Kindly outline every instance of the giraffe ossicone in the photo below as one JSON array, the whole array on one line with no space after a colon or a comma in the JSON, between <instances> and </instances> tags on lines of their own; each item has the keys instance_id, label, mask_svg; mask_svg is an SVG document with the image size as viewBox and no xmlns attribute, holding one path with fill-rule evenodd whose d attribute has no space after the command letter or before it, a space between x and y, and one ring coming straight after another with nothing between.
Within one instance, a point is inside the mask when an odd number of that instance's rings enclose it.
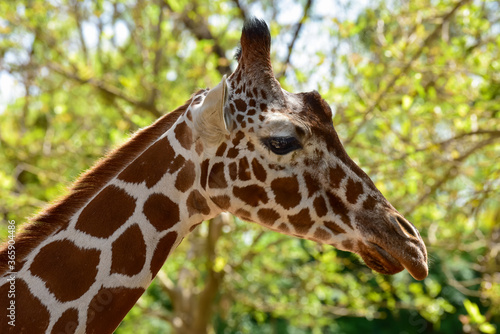
<instances>
[{"instance_id":1,"label":"giraffe ossicone","mask_svg":"<svg viewBox=\"0 0 500 334\"><path fill-rule=\"evenodd\" d=\"M199 91L184 105L139 132L82 176L66 197L41 212L16 239L16 258L10 260L7 243L0 251L0 269L2 280L0 287L0 307L5 310L13 302L8 293L15 276L15 328L7 317L0 317L0 331L16 333L112 333L158 272L169 254L196 225L223 212L229 212L249 221L253 221L279 232L332 245L340 249L358 253L369 267L383 274L394 274L406 268L415 279L424 279L428 273L426 248L418 231L384 197L369 178L346 153L332 124L332 112L318 92L293 94L282 89L273 74L270 57L271 36L266 23L253 18L244 25L236 70L213 89Z\"/></svg>"}]
</instances>

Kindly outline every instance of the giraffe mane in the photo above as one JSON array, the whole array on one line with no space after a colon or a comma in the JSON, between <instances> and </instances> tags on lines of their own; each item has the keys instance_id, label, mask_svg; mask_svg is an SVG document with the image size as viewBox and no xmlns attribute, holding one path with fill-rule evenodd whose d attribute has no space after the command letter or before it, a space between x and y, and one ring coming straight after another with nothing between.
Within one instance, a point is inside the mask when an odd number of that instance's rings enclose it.
<instances>
[{"instance_id":1,"label":"giraffe mane","mask_svg":"<svg viewBox=\"0 0 500 334\"><path fill-rule=\"evenodd\" d=\"M25 258L33 248L37 247L45 238L59 230L66 228L71 217L97 193L104 186L156 140L160 136L169 129L186 110L199 91L192 96L184 105L163 116L151 125L137 132L126 142L96 162L93 167L82 174L72 185L68 194L57 200L30 219L28 223L24 224L22 232L18 233L15 240L16 258L16 271L20 270ZM4 242L0 247L0 276L8 271L8 243Z\"/></svg>"}]
</instances>

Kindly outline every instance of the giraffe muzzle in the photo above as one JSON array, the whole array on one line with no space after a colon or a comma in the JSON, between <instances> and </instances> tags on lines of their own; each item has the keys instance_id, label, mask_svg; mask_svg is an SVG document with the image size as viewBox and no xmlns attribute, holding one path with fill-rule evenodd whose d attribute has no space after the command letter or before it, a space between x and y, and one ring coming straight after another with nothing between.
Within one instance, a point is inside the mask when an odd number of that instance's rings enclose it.
<instances>
[{"instance_id":1,"label":"giraffe muzzle","mask_svg":"<svg viewBox=\"0 0 500 334\"><path fill-rule=\"evenodd\" d=\"M357 243L354 252L360 255L368 267L382 274L395 274L405 269L417 280L421 280L428 276L427 253L425 245L417 229L407 220L398 213L393 211L386 215L380 214L384 218L373 220L363 219L365 223L360 225L364 238Z\"/></svg>"},{"instance_id":2,"label":"giraffe muzzle","mask_svg":"<svg viewBox=\"0 0 500 334\"><path fill-rule=\"evenodd\" d=\"M370 242L359 242L357 253L361 256L368 267L380 273L390 275L398 273L405 269L417 280L422 280L427 277L428 273L427 258L424 245L424 251L417 245L411 243L401 246L383 246Z\"/></svg>"},{"instance_id":3,"label":"giraffe muzzle","mask_svg":"<svg viewBox=\"0 0 500 334\"><path fill-rule=\"evenodd\" d=\"M390 275L398 273L404 270L404 266L401 265L400 262L391 255L383 248L374 243L369 242L365 243L360 242L359 249L360 249L359 253L362 258L367 266L376 271L380 273Z\"/></svg>"}]
</instances>

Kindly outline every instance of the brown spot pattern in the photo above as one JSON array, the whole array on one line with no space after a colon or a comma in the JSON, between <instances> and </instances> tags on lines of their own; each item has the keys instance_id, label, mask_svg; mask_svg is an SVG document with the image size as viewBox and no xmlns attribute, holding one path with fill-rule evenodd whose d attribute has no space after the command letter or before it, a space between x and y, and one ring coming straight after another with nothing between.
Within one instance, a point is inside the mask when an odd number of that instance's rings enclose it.
<instances>
[{"instance_id":1,"label":"brown spot pattern","mask_svg":"<svg viewBox=\"0 0 500 334\"><path fill-rule=\"evenodd\" d=\"M255 148L253 142L252 144L249 140L247 143L247 149L251 152L253 152ZM251 123L253 122L250 122L251 119L249 119L250 124Z\"/></svg>"},{"instance_id":2,"label":"brown spot pattern","mask_svg":"<svg viewBox=\"0 0 500 334\"><path fill-rule=\"evenodd\" d=\"M318 217L322 217L326 215L328 212L327 206L325 201L323 197L320 195L313 201L313 205L316 213L318 216Z\"/></svg>"},{"instance_id":3,"label":"brown spot pattern","mask_svg":"<svg viewBox=\"0 0 500 334\"><path fill-rule=\"evenodd\" d=\"M318 227L314 233L314 237L320 240L326 240L330 239L331 236L330 235L328 232L320 227Z\"/></svg>"},{"instance_id":4,"label":"brown spot pattern","mask_svg":"<svg viewBox=\"0 0 500 334\"><path fill-rule=\"evenodd\" d=\"M172 161L175 155L175 153L168 140L168 138L163 138L151 146L134 161L123 171L118 176L119 179L130 183L138 183L145 182L147 187L151 187L157 183L166 172Z\"/></svg>"},{"instance_id":5,"label":"brown spot pattern","mask_svg":"<svg viewBox=\"0 0 500 334\"><path fill-rule=\"evenodd\" d=\"M247 107L246 103L241 99L236 99L234 102L235 105L237 110L240 111L245 111Z\"/></svg>"},{"instance_id":6,"label":"brown spot pattern","mask_svg":"<svg viewBox=\"0 0 500 334\"><path fill-rule=\"evenodd\" d=\"M238 146L241 141L245 136L243 132L242 131L238 131L232 141L232 143L234 147Z\"/></svg>"},{"instance_id":7,"label":"brown spot pattern","mask_svg":"<svg viewBox=\"0 0 500 334\"><path fill-rule=\"evenodd\" d=\"M276 202L286 209L289 209L299 204L301 200L301 196L299 192L299 185L296 177L287 177L285 178L280 178L276 179L271 182L271 187L275 196Z\"/></svg>"},{"instance_id":8,"label":"brown spot pattern","mask_svg":"<svg viewBox=\"0 0 500 334\"><path fill-rule=\"evenodd\" d=\"M345 177L346 175L343 169L338 164L334 167L330 167L329 172L330 182L330 186L333 188L337 188L341 185L340 184Z\"/></svg>"},{"instance_id":9,"label":"brown spot pattern","mask_svg":"<svg viewBox=\"0 0 500 334\"><path fill-rule=\"evenodd\" d=\"M232 162L228 165L229 175L232 181L235 181L237 177L237 164L234 162Z\"/></svg>"},{"instance_id":10,"label":"brown spot pattern","mask_svg":"<svg viewBox=\"0 0 500 334\"><path fill-rule=\"evenodd\" d=\"M281 223L278 228L281 232L285 233L289 233L290 231L289 227L284 223Z\"/></svg>"},{"instance_id":11,"label":"brown spot pattern","mask_svg":"<svg viewBox=\"0 0 500 334\"><path fill-rule=\"evenodd\" d=\"M225 151L227 147L227 143L225 142L223 142L218 148L216 152L216 156L222 157L223 156Z\"/></svg>"},{"instance_id":12,"label":"brown spot pattern","mask_svg":"<svg viewBox=\"0 0 500 334\"><path fill-rule=\"evenodd\" d=\"M250 186L240 187L234 186L233 193L235 196L251 206L255 207L259 205L259 203L266 204L268 201L268 197L265 189L257 185L248 185Z\"/></svg>"},{"instance_id":13,"label":"brown spot pattern","mask_svg":"<svg viewBox=\"0 0 500 334\"><path fill-rule=\"evenodd\" d=\"M351 178L349 178L347 182L346 191L346 197L349 202L353 204L357 202L358 197L362 194L363 194L363 187L361 182L355 181Z\"/></svg>"},{"instance_id":14,"label":"brown spot pattern","mask_svg":"<svg viewBox=\"0 0 500 334\"><path fill-rule=\"evenodd\" d=\"M54 295L58 300L64 302L74 300L82 296L90 287L94 283L100 258L100 251L93 249L83 249L76 246L71 242L67 240L57 240L43 247L39 252L34 259L30 269L33 275L40 277L45 282L46 286Z\"/></svg>"},{"instance_id":15,"label":"brown spot pattern","mask_svg":"<svg viewBox=\"0 0 500 334\"><path fill-rule=\"evenodd\" d=\"M264 208L258 210L257 215L258 217L260 222L266 225L272 226L280 217L279 213L272 209L268 209Z\"/></svg>"},{"instance_id":16,"label":"brown spot pattern","mask_svg":"<svg viewBox=\"0 0 500 334\"><path fill-rule=\"evenodd\" d=\"M349 218L347 214L348 214L349 210L348 209L342 200L336 195L332 193L327 193L327 195L330 205L335 213L340 216L341 220L348 226L352 229L352 226Z\"/></svg>"},{"instance_id":17,"label":"brown spot pattern","mask_svg":"<svg viewBox=\"0 0 500 334\"><path fill-rule=\"evenodd\" d=\"M251 217L251 213L246 210L242 209L238 209L235 213L236 216L246 221L253 221L253 219Z\"/></svg>"},{"instance_id":18,"label":"brown spot pattern","mask_svg":"<svg viewBox=\"0 0 500 334\"><path fill-rule=\"evenodd\" d=\"M89 334L112 333L118 326L127 313L134 305L137 300L143 293L145 289L139 288L132 289L130 288L106 288L102 287L90 303L87 314L86 329L86 333Z\"/></svg>"},{"instance_id":19,"label":"brown spot pattern","mask_svg":"<svg viewBox=\"0 0 500 334\"><path fill-rule=\"evenodd\" d=\"M177 232L173 231L168 233L158 241L151 261L150 270L154 278L158 272L163 265L168 256L171 251L173 246L176 241L178 236Z\"/></svg>"},{"instance_id":20,"label":"brown spot pattern","mask_svg":"<svg viewBox=\"0 0 500 334\"><path fill-rule=\"evenodd\" d=\"M205 198L204 198L198 190L193 190L188 197L187 202L186 202L189 215L190 216L197 214L207 215L210 213L210 209Z\"/></svg>"},{"instance_id":21,"label":"brown spot pattern","mask_svg":"<svg viewBox=\"0 0 500 334\"><path fill-rule=\"evenodd\" d=\"M143 211L149 222L159 231L167 230L179 222L180 218L179 208L177 204L173 202L170 198L162 194L158 193L154 193L148 198L144 204Z\"/></svg>"},{"instance_id":22,"label":"brown spot pattern","mask_svg":"<svg viewBox=\"0 0 500 334\"><path fill-rule=\"evenodd\" d=\"M306 157L304 161L305 165L308 167L312 166L316 164L316 159L313 159L309 157Z\"/></svg>"},{"instance_id":23,"label":"brown spot pattern","mask_svg":"<svg viewBox=\"0 0 500 334\"><path fill-rule=\"evenodd\" d=\"M219 195L221 196L217 196L211 197L211 200L218 206L223 210L228 210L230 207L230 197L226 195Z\"/></svg>"},{"instance_id":24,"label":"brown spot pattern","mask_svg":"<svg viewBox=\"0 0 500 334\"><path fill-rule=\"evenodd\" d=\"M1 309L0 326L3 330L11 329L10 333L44 333L49 325L50 315L46 307L41 303L39 299L33 296L24 280L17 278L15 281L15 300L16 304L15 315L15 328L7 323L12 320L6 316L11 312L6 309L10 306L10 298L7 299L11 284L7 283L0 287L0 305ZM1 282L5 282L4 277Z\"/></svg>"},{"instance_id":25,"label":"brown spot pattern","mask_svg":"<svg viewBox=\"0 0 500 334\"><path fill-rule=\"evenodd\" d=\"M209 160L207 159L201 163L201 169L200 184L203 189L206 189L208 173L209 164Z\"/></svg>"},{"instance_id":26,"label":"brown spot pattern","mask_svg":"<svg viewBox=\"0 0 500 334\"><path fill-rule=\"evenodd\" d=\"M342 245L345 250L353 250L353 246L352 241L348 240L344 240L343 242L342 240Z\"/></svg>"},{"instance_id":27,"label":"brown spot pattern","mask_svg":"<svg viewBox=\"0 0 500 334\"><path fill-rule=\"evenodd\" d=\"M193 225L189 228L189 232L192 232L195 228L202 224L200 223L198 223Z\"/></svg>"},{"instance_id":28,"label":"brown spot pattern","mask_svg":"<svg viewBox=\"0 0 500 334\"><path fill-rule=\"evenodd\" d=\"M200 155L203 151L203 147L204 149L203 142L202 144L201 140L197 140L195 143L195 150L198 155Z\"/></svg>"},{"instance_id":29,"label":"brown spot pattern","mask_svg":"<svg viewBox=\"0 0 500 334\"><path fill-rule=\"evenodd\" d=\"M289 215L288 217L289 221L294 227L296 232L302 235L306 234L314 223L310 217L310 213L308 208L304 208L306 209L303 209L298 213L294 215Z\"/></svg>"},{"instance_id":30,"label":"brown spot pattern","mask_svg":"<svg viewBox=\"0 0 500 334\"><path fill-rule=\"evenodd\" d=\"M324 224L326 227L332 231L334 235L341 234L345 233L345 230L340 227L339 225L334 222L330 221L325 221Z\"/></svg>"},{"instance_id":31,"label":"brown spot pattern","mask_svg":"<svg viewBox=\"0 0 500 334\"><path fill-rule=\"evenodd\" d=\"M261 95L262 99L266 100L267 99L267 95L264 89L261 89Z\"/></svg>"},{"instance_id":32,"label":"brown spot pattern","mask_svg":"<svg viewBox=\"0 0 500 334\"><path fill-rule=\"evenodd\" d=\"M255 157L252 161L252 167L253 173L257 179L258 180L262 182L265 182L267 177L267 173L263 166L262 166L256 158Z\"/></svg>"},{"instance_id":33,"label":"brown spot pattern","mask_svg":"<svg viewBox=\"0 0 500 334\"><path fill-rule=\"evenodd\" d=\"M249 167L250 167L249 163L246 157L243 157L243 158L239 160L238 174L238 178L243 181L246 181L251 179L251 175Z\"/></svg>"},{"instance_id":34,"label":"brown spot pattern","mask_svg":"<svg viewBox=\"0 0 500 334\"><path fill-rule=\"evenodd\" d=\"M257 87L254 87L252 88L253 96L257 98L258 96L258 91ZM253 99L250 100L250 105L252 105L252 100L255 104L255 100Z\"/></svg>"},{"instance_id":35,"label":"brown spot pattern","mask_svg":"<svg viewBox=\"0 0 500 334\"><path fill-rule=\"evenodd\" d=\"M195 178L195 166L193 162L189 160L188 160L182 168L178 174L176 178L175 186L179 191L184 192L191 188L194 182Z\"/></svg>"},{"instance_id":36,"label":"brown spot pattern","mask_svg":"<svg viewBox=\"0 0 500 334\"><path fill-rule=\"evenodd\" d=\"M203 99L203 95L201 95L197 96L192 102L192 105L195 105L201 103L202 99ZM192 120L190 116L190 112L189 110L187 114L188 119Z\"/></svg>"},{"instance_id":37,"label":"brown spot pattern","mask_svg":"<svg viewBox=\"0 0 500 334\"><path fill-rule=\"evenodd\" d=\"M107 238L113 234L120 226L124 224L133 213L135 209L135 199L129 195L123 190L115 186L111 185L102 190L83 210L80 215L76 224L75 228L92 236L102 238Z\"/></svg>"},{"instance_id":38,"label":"brown spot pattern","mask_svg":"<svg viewBox=\"0 0 500 334\"><path fill-rule=\"evenodd\" d=\"M363 203L363 208L366 210L370 210L370 211L374 209L377 202L377 200L371 195L369 195L365 200Z\"/></svg>"},{"instance_id":39,"label":"brown spot pattern","mask_svg":"<svg viewBox=\"0 0 500 334\"><path fill-rule=\"evenodd\" d=\"M230 114L233 115L236 113L236 110L233 104L230 104Z\"/></svg>"},{"instance_id":40,"label":"brown spot pattern","mask_svg":"<svg viewBox=\"0 0 500 334\"><path fill-rule=\"evenodd\" d=\"M137 224L134 224L125 231L112 245L112 263L110 272L131 276L138 274L142 269L144 265L146 257L146 245L141 230Z\"/></svg>"},{"instance_id":41,"label":"brown spot pattern","mask_svg":"<svg viewBox=\"0 0 500 334\"><path fill-rule=\"evenodd\" d=\"M309 173L307 172L304 173L304 178L308 192L308 196L311 197L318 191L321 189L320 186L319 182Z\"/></svg>"},{"instance_id":42,"label":"brown spot pattern","mask_svg":"<svg viewBox=\"0 0 500 334\"><path fill-rule=\"evenodd\" d=\"M210 173L208 179L208 187L214 189L222 189L227 187L227 182L225 178L224 167L224 163L222 162L218 162L213 165L210 171Z\"/></svg>"},{"instance_id":43,"label":"brown spot pattern","mask_svg":"<svg viewBox=\"0 0 500 334\"><path fill-rule=\"evenodd\" d=\"M77 327L79 323L78 318L78 312L75 308L70 308L63 313L57 321L54 326L51 333L56 334L70 334L75 333Z\"/></svg>"},{"instance_id":44,"label":"brown spot pattern","mask_svg":"<svg viewBox=\"0 0 500 334\"><path fill-rule=\"evenodd\" d=\"M174 129L175 136L177 140L184 149L189 150L190 150L193 142L193 138L191 129L189 127L185 122L181 122L181 123L177 125Z\"/></svg>"},{"instance_id":45,"label":"brown spot pattern","mask_svg":"<svg viewBox=\"0 0 500 334\"><path fill-rule=\"evenodd\" d=\"M183 156L179 155L177 155L173 160L168 169L166 171L172 174L178 171L185 163L185 159Z\"/></svg>"},{"instance_id":46,"label":"brown spot pattern","mask_svg":"<svg viewBox=\"0 0 500 334\"><path fill-rule=\"evenodd\" d=\"M239 150L234 147L231 147L228 151L226 156L228 157L226 158L230 158L233 159L237 157L239 153Z\"/></svg>"}]
</instances>

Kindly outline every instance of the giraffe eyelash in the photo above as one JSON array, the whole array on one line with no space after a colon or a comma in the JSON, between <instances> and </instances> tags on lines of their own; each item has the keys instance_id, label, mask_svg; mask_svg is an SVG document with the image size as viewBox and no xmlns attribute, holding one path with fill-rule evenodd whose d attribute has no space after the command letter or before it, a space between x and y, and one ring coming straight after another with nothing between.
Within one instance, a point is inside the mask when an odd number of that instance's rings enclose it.
<instances>
[{"instance_id":1,"label":"giraffe eyelash","mask_svg":"<svg viewBox=\"0 0 500 334\"><path fill-rule=\"evenodd\" d=\"M295 150L303 148L298 140L294 137L269 137L261 140L262 144L267 148L274 153L278 155L285 155Z\"/></svg>"}]
</instances>

